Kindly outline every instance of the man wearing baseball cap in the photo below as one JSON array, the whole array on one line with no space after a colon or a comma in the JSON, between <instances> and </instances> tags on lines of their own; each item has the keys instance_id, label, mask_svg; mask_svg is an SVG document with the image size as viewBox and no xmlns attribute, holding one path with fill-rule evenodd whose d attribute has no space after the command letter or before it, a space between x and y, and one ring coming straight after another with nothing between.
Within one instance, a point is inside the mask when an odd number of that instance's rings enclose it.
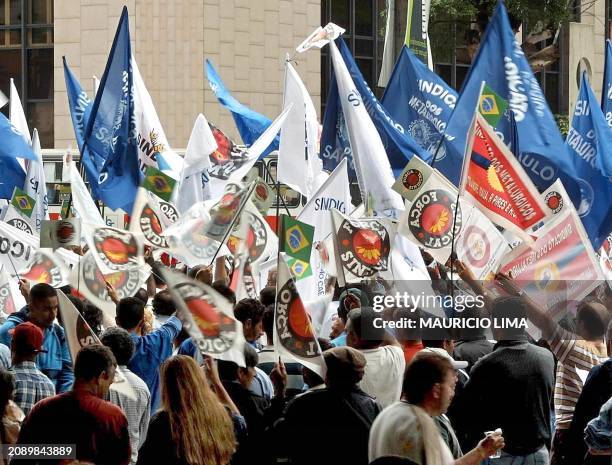
<instances>
[{"instance_id":1,"label":"man wearing baseball cap","mask_svg":"<svg viewBox=\"0 0 612 465\"><path fill-rule=\"evenodd\" d=\"M42 399L55 395L55 387L51 380L40 371L36 366L35 360L38 353L46 352L43 348L43 332L39 327L30 322L26 322L18 325L14 328L11 342L12 362L12 370L15 380L14 400L27 416L34 404Z\"/></svg>"}]
</instances>

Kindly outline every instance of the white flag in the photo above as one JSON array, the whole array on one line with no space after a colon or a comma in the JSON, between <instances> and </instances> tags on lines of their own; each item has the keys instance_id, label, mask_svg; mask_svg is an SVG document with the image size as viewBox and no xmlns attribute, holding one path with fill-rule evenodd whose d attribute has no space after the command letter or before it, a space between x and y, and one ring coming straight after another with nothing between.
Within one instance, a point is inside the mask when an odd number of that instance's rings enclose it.
<instances>
[{"instance_id":1,"label":"white flag","mask_svg":"<svg viewBox=\"0 0 612 465\"><path fill-rule=\"evenodd\" d=\"M65 162L68 166L70 176L72 201L74 209L83 222L98 226L103 226L106 224L99 212L94 201L86 187L81 176L78 171L75 164L69 155L66 158Z\"/></svg>"},{"instance_id":2,"label":"white flag","mask_svg":"<svg viewBox=\"0 0 612 465\"><path fill-rule=\"evenodd\" d=\"M62 321L62 325L65 331L66 338L73 362L76 357L81 348L94 344L101 344L99 339L79 312L74 305L60 289L57 293L59 304L59 311Z\"/></svg>"},{"instance_id":3,"label":"white flag","mask_svg":"<svg viewBox=\"0 0 612 465\"><path fill-rule=\"evenodd\" d=\"M258 265L268 260L277 254L278 248L278 239L276 235L272 230L267 222L250 200L248 200L239 219L240 223L246 222L248 227L246 238L246 244L248 248L249 258L251 266ZM234 231L230 235L227 242L227 246L232 254L236 254L240 243L239 232Z\"/></svg>"},{"instance_id":4,"label":"white flag","mask_svg":"<svg viewBox=\"0 0 612 465\"><path fill-rule=\"evenodd\" d=\"M134 55L131 59L133 73L134 101L134 115L136 122L136 130L138 134L138 153L141 170L144 174L146 167L151 166L156 167L174 179L178 179L183 167L183 159L171 149L149 93L140 73Z\"/></svg>"},{"instance_id":5,"label":"white flag","mask_svg":"<svg viewBox=\"0 0 612 465\"><path fill-rule=\"evenodd\" d=\"M16 297L19 293L14 293L14 289L11 285L11 280L9 275L3 268L0 272L0 310L4 315L8 315L17 311L21 306L17 307L18 303Z\"/></svg>"},{"instance_id":6,"label":"white flag","mask_svg":"<svg viewBox=\"0 0 612 465\"><path fill-rule=\"evenodd\" d=\"M32 142L27 122L18 92L15 86L13 78L10 78L10 97L9 112L11 124L17 129L30 146Z\"/></svg>"},{"instance_id":7,"label":"white flag","mask_svg":"<svg viewBox=\"0 0 612 465\"><path fill-rule=\"evenodd\" d=\"M10 204L3 208L2 213L2 221L10 225L31 235L37 235L36 230L30 218L29 218L22 214Z\"/></svg>"},{"instance_id":8,"label":"white flag","mask_svg":"<svg viewBox=\"0 0 612 465\"><path fill-rule=\"evenodd\" d=\"M344 33L346 30L330 22L324 28L320 26L307 37L296 49L297 53L302 53L314 47L319 49L330 42L334 40Z\"/></svg>"},{"instance_id":9,"label":"white flag","mask_svg":"<svg viewBox=\"0 0 612 465\"><path fill-rule=\"evenodd\" d=\"M30 217L34 223L37 231L40 232L41 222L49 219L48 210L48 200L43 163L41 147L37 129L34 129L32 144L33 151L38 157L38 161L28 160L27 165L25 184L23 190L36 201L33 212Z\"/></svg>"},{"instance_id":10,"label":"white flag","mask_svg":"<svg viewBox=\"0 0 612 465\"><path fill-rule=\"evenodd\" d=\"M334 208L347 215L352 209L347 170L347 160L343 159L320 188L311 196L299 215L297 219L314 227L313 245L311 253L310 263L313 275L296 281L297 289L306 303L325 295L325 282L328 276L319 250L323 245L322 241L332 233L333 229L329 212Z\"/></svg>"},{"instance_id":11,"label":"white flag","mask_svg":"<svg viewBox=\"0 0 612 465\"><path fill-rule=\"evenodd\" d=\"M334 42L330 42L330 46L333 65L343 112L346 121L355 167L363 201L367 205L371 205L373 211L379 215L397 219L403 208L402 198L391 187L395 181L391 167L379 134L365 108L364 103Z\"/></svg>"},{"instance_id":12,"label":"white flag","mask_svg":"<svg viewBox=\"0 0 612 465\"><path fill-rule=\"evenodd\" d=\"M385 37L383 53L383 58L378 83L378 87L386 87L393 71L395 60L395 0L386 0L387 19L386 20Z\"/></svg>"},{"instance_id":13,"label":"white flag","mask_svg":"<svg viewBox=\"0 0 612 465\"><path fill-rule=\"evenodd\" d=\"M293 66L287 60L286 65L284 95L284 108L292 107L280 133L280 143L278 155L277 179L309 198L317 188L316 183L323 173L322 163L317 153L317 146L319 126L315 108L306 88Z\"/></svg>"},{"instance_id":14,"label":"white flag","mask_svg":"<svg viewBox=\"0 0 612 465\"><path fill-rule=\"evenodd\" d=\"M206 180L208 176L207 171L211 165L209 155L213 153L218 147L216 140L204 115L200 113L196 119L190 136L185 154L184 165L175 193L176 197L176 206L181 213L186 212L190 207L199 202L209 199L208 185L203 180L203 175Z\"/></svg>"}]
</instances>

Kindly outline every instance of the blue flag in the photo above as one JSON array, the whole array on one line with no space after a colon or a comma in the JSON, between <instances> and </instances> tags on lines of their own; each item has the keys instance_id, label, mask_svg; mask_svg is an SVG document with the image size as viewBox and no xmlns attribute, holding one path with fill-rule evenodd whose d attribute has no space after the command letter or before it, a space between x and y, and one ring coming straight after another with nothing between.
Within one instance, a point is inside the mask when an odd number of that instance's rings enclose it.
<instances>
[{"instance_id":1,"label":"blue flag","mask_svg":"<svg viewBox=\"0 0 612 465\"><path fill-rule=\"evenodd\" d=\"M83 89L79 81L70 69L64 55L63 59L64 75L67 92L68 102L72 121L76 139L79 150L82 154L85 130L91 113L92 104L91 100Z\"/></svg>"},{"instance_id":2,"label":"blue flag","mask_svg":"<svg viewBox=\"0 0 612 465\"><path fill-rule=\"evenodd\" d=\"M447 133L447 124L457 105L457 92L435 73L431 70L404 45L397 61L382 99L382 104L394 120L403 126L414 140L433 157L437 149L437 154L434 166L438 169L454 184L458 184L462 164L465 135L458 141ZM470 124L472 114L465 119L465 133ZM446 133L446 142L440 143ZM473 104L469 112L473 112Z\"/></svg>"},{"instance_id":3,"label":"blue flag","mask_svg":"<svg viewBox=\"0 0 612 465\"><path fill-rule=\"evenodd\" d=\"M37 161L38 159L35 153L22 135L4 114L0 114L0 158L14 159L20 158Z\"/></svg>"},{"instance_id":4,"label":"blue flag","mask_svg":"<svg viewBox=\"0 0 612 465\"><path fill-rule=\"evenodd\" d=\"M476 95L479 91L481 82L485 81L488 86L502 98L508 101L509 107L513 113L518 139L517 157L528 175L540 190L544 190L560 177L574 203L578 206L580 195L577 186L572 180L572 168L566 147L542 91L520 46L515 39L503 0L499 0L462 89L462 93ZM507 144L512 138L512 122L507 118L501 118L495 129Z\"/></svg>"},{"instance_id":5,"label":"blue flag","mask_svg":"<svg viewBox=\"0 0 612 465\"><path fill-rule=\"evenodd\" d=\"M612 127L612 42L608 39L606 42L606 46L605 61L603 83L602 88L601 107L608 125Z\"/></svg>"},{"instance_id":6,"label":"blue flag","mask_svg":"<svg viewBox=\"0 0 612 465\"><path fill-rule=\"evenodd\" d=\"M26 175L23 169L15 158L0 157L0 199L11 199L15 187L22 188L25 182Z\"/></svg>"},{"instance_id":7,"label":"blue flag","mask_svg":"<svg viewBox=\"0 0 612 465\"><path fill-rule=\"evenodd\" d=\"M135 127L132 74L130 65L131 51L127 8L124 6L102 79L92 107L84 138L83 157L94 195L112 209L122 208L125 212L131 212L139 183L140 172L134 139L131 135L131 128ZM102 166L97 165L102 159ZM98 169L98 173L92 169Z\"/></svg>"},{"instance_id":8,"label":"blue flag","mask_svg":"<svg viewBox=\"0 0 612 465\"><path fill-rule=\"evenodd\" d=\"M357 89L363 100L365 106L380 136L386 151L391 166L395 175L399 175L408 162L415 154L428 162L432 156L416 142L408 133L405 127L399 122L394 120L389 113L378 100L363 77L348 47L343 40L337 39L336 43ZM321 138L321 155L326 169L333 169L346 154L346 148L343 139L348 143L348 139L342 116L340 116L342 110L338 100L337 87L333 97L331 94L336 81L331 81L330 86L330 94L331 100L328 100ZM349 168L350 175L354 172Z\"/></svg>"},{"instance_id":9,"label":"blue flag","mask_svg":"<svg viewBox=\"0 0 612 465\"><path fill-rule=\"evenodd\" d=\"M612 158L612 132L606 123L604 115L586 78L583 73L579 95L577 100L571 125L566 140L566 144L571 154L570 161L574 175L580 187L581 201L577 210L595 250L598 250L607 236L612 230L612 178L605 176L599 168L601 158Z\"/></svg>"},{"instance_id":10,"label":"blue flag","mask_svg":"<svg viewBox=\"0 0 612 465\"><path fill-rule=\"evenodd\" d=\"M237 101L226 88L211 62L207 58L206 63L206 72L208 81L212 90L221 104L231 112L239 132L244 144L251 146L272 123L270 119L260 114ZM275 150L278 150L280 141L278 134L272 143L261 154L260 159Z\"/></svg>"}]
</instances>

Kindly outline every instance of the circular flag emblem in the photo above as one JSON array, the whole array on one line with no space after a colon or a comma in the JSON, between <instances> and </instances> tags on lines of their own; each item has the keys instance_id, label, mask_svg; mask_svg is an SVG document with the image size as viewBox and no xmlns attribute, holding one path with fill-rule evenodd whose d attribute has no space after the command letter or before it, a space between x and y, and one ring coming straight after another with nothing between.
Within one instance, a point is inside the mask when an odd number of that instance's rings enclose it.
<instances>
[{"instance_id":1,"label":"circular flag emblem","mask_svg":"<svg viewBox=\"0 0 612 465\"><path fill-rule=\"evenodd\" d=\"M24 272L20 273L20 277L28 280L51 285L53 288L61 285L63 281L61 270L51 258L40 252L36 252L35 257L28 270Z\"/></svg>"},{"instance_id":2,"label":"circular flag emblem","mask_svg":"<svg viewBox=\"0 0 612 465\"><path fill-rule=\"evenodd\" d=\"M158 216L150 206L145 205L141 212L139 223L141 231L148 242L153 246L167 248L168 245L165 238L160 235L163 231L162 225Z\"/></svg>"},{"instance_id":3,"label":"circular flag emblem","mask_svg":"<svg viewBox=\"0 0 612 465\"><path fill-rule=\"evenodd\" d=\"M247 221L248 225L246 238L246 242L251 263L255 262L261 257L265 250L267 241L267 231L265 225L259 217L245 210L240 221ZM232 254L236 253L237 244L239 243L239 239L235 236L230 236L227 245Z\"/></svg>"},{"instance_id":4,"label":"circular flag emblem","mask_svg":"<svg viewBox=\"0 0 612 465\"><path fill-rule=\"evenodd\" d=\"M554 191L550 191L552 192L547 193L545 197L545 202L548 208L555 214L561 211L564 205L563 199L560 193Z\"/></svg>"},{"instance_id":5,"label":"circular flag emblem","mask_svg":"<svg viewBox=\"0 0 612 465\"><path fill-rule=\"evenodd\" d=\"M491 247L485 232L477 226L471 224L464 233L463 238L463 249L468 262L472 266L479 268L485 267L491 258Z\"/></svg>"},{"instance_id":6,"label":"circular flag emblem","mask_svg":"<svg viewBox=\"0 0 612 465\"><path fill-rule=\"evenodd\" d=\"M233 345L236 338L237 325L234 319L226 315L215 306L213 298L202 289L196 285L189 283L182 283L175 287L177 291L187 306L194 323L197 327L199 335L193 338L200 350L206 353L213 354L220 354L230 349ZM193 329L189 324L184 327L189 333L193 335Z\"/></svg>"},{"instance_id":7,"label":"circular flag emblem","mask_svg":"<svg viewBox=\"0 0 612 465\"><path fill-rule=\"evenodd\" d=\"M268 197L269 196L267 187L263 182L259 181L258 182L254 190L255 197L258 199L263 202L267 201Z\"/></svg>"},{"instance_id":8,"label":"circular flag emblem","mask_svg":"<svg viewBox=\"0 0 612 465\"><path fill-rule=\"evenodd\" d=\"M537 264L534 274L535 282L538 289L547 292L559 290L564 286L560 278L560 273L556 264L552 262L542 261Z\"/></svg>"},{"instance_id":9,"label":"circular flag emblem","mask_svg":"<svg viewBox=\"0 0 612 465\"><path fill-rule=\"evenodd\" d=\"M97 255L105 265L111 270L122 271L136 266L138 262L138 244L132 233L125 231L121 231L102 227L95 230L93 236L93 241Z\"/></svg>"},{"instance_id":10,"label":"circular flag emblem","mask_svg":"<svg viewBox=\"0 0 612 465\"><path fill-rule=\"evenodd\" d=\"M451 245L453 233L453 221L455 217L455 206L459 209L457 213L454 229L456 237L461 230L462 218L460 207L454 201L454 196L442 189L435 189L423 193L412 203L408 217L409 228L415 238L427 248L438 249Z\"/></svg>"},{"instance_id":11,"label":"circular flag emblem","mask_svg":"<svg viewBox=\"0 0 612 465\"><path fill-rule=\"evenodd\" d=\"M83 347L97 343L93 336L90 328L87 324L82 317L78 317L76 321L76 332L78 341L80 346Z\"/></svg>"},{"instance_id":12,"label":"circular flag emblem","mask_svg":"<svg viewBox=\"0 0 612 465\"><path fill-rule=\"evenodd\" d=\"M182 236L182 243L195 258L200 259L210 259L214 254L219 246L218 242L210 238L204 234L208 225L206 221L202 219L200 219L195 221L195 222L188 232ZM179 241L174 237L170 236L171 244L173 246L179 246Z\"/></svg>"},{"instance_id":13,"label":"circular flag emblem","mask_svg":"<svg viewBox=\"0 0 612 465\"><path fill-rule=\"evenodd\" d=\"M16 312L14 301L11 294L9 282L0 287L0 307L5 314L10 314Z\"/></svg>"},{"instance_id":14,"label":"circular flag emblem","mask_svg":"<svg viewBox=\"0 0 612 465\"><path fill-rule=\"evenodd\" d=\"M33 233L32 227L25 221L18 218L14 218L9 220L6 223L20 230L32 235Z\"/></svg>"},{"instance_id":15,"label":"circular flag emblem","mask_svg":"<svg viewBox=\"0 0 612 465\"><path fill-rule=\"evenodd\" d=\"M103 275L97 265L94 257L90 254L86 254L81 262L82 275L82 279L88 292L94 298L104 302L111 302L106 288L105 281L109 282L115 289L119 298L130 297L134 295L141 286L141 279L139 270L136 267L126 271L121 271ZM90 296L85 297L90 298Z\"/></svg>"},{"instance_id":16,"label":"circular flag emblem","mask_svg":"<svg viewBox=\"0 0 612 465\"><path fill-rule=\"evenodd\" d=\"M279 291L277 297L277 309L275 313L275 322L277 334L282 345L291 352L302 357L309 358L319 356L320 352L309 317L297 292L293 280L289 279Z\"/></svg>"},{"instance_id":17,"label":"circular flag emblem","mask_svg":"<svg viewBox=\"0 0 612 465\"><path fill-rule=\"evenodd\" d=\"M60 244L68 244L74 241L75 237L76 231L73 224L69 221L62 221L57 222L56 230L57 242Z\"/></svg>"},{"instance_id":18,"label":"circular flag emblem","mask_svg":"<svg viewBox=\"0 0 612 465\"><path fill-rule=\"evenodd\" d=\"M386 271L388 264L388 258L390 250L390 244L388 232L383 224L376 220L344 220L339 229L338 236L338 242L340 250L340 259L344 268L348 270L357 277L363 278L372 276L378 271Z\"/></svg>"},{"instance_id":19,"label":"circular flag emblem","mask_svg":"<svg viewBox=\"0 0 612 465\"><path fill-rule=\"evenodd\" d=\"M159 203L161 212L166 216L170 223L173 223L177 221L179 217L179 213L175 206L168 202L160 200Z\"/></svg>"},{"instance_id":20,"label":"circular flag emblem","mask_svg":"<svg viewBox=\"0 0 612 465\"><path fill-rule=\"evenodd\" d=\"M410 169L403 175L402 179L402 183L405 188L409 190L415 190L419 188L422 184L423 180L423 176L421 172L415 169Z\"/></svg>"}]
</instances>

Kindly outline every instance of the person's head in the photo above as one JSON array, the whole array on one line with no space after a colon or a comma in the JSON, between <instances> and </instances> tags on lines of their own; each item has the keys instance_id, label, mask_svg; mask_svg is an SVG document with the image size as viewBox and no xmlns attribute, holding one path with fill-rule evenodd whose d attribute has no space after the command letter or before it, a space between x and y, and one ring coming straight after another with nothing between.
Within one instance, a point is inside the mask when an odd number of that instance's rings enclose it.
<instances>
[{"instance_id":1,"label":"person's head","mask_svg":"<svg viewBox=\"0 0 612 465\"><path fill-rule=\"evenodd\" d=\"M384 338L384 328L375 326L374 320L379 316L371 308L367 307L354 309L350 311L345 329L347 334L347 345L359 349L372 349L380 346Z\"/></svg>"},{"instance_id":2,"label":"person's head","mask_svg":"<svg viewBox=\"0 0 612 465\"><path fill-rule=\"evenodd\" d=\"M113 381L117 364L116 360L110 348L100 344L93 344L83 347L77 354L74 367L74 375L75 379L74 388L84 387L90 392L100 398L105 397Z\"/></svg>"},{"instance_id":3,"label":"person's head","mask_svg":"<svg viewBox=\"0 0 612 465\"><path fill-rule=\"evenodd\" d=\"M38 353L43 352L43 345L44 337L43 332L40 327L30 322L25 322L18 325L14 328L11 343L11 347L13 363L18 363L26 361L34 361Z\"/></svg>"},{"instance_id":4,"label":"person's head","mask_svg":"<svg viewBox=\"0 0 612 465\"><path fill-rule=\"evenodd\" d=\"M306 367L307 366L302 366L302 373L305 384L312 388L313 387L321 385L325 383L325 381L320 375ZM334 347L329 339L323 338L317 338L319 345L320 349L322 353Z\"/></svg>"},{"instance_id":5,"label":"person's head","mask_svg":"<svg viewBox=\"0 0 612 465\"><path fill-rule=\"evenodd\" d=\"M266 306L263 316L262 321L264 331L266 335L268 345L273 345L273 338L274 318L275 308L274 303L270 305Z\"/></svg>"},{"instance_id":6,"label":"person's head","mask_svg":"<svg viewBox=\"0 0 612 465\"><path fill-rule=\"evenodd\" d=\"M29 317L30 321L43 329L50 327L57 316L59 305L59 303L56 290L51 286L45 283L38 283L31 288L30 293L30 300L28 305Z\"/></svg>"},{"instance_id":7,"label":"person's head","mask_svg":"<svg viewBox=\"0 0 612 465\"><path fill-rule=\"evenodd\" d=\"M452 356L454 352L454 340L449 338L443 339L437 339L433 340L429 339L425 340L422 340L423 346L427 348L438 348L442 349ZM448 334L447 332L444 334Z\"/></svg>"},{"instance_id":8,"label":"person's head","mask_svg":"<svg viewBox=\"0 0 612 465\"><path fill-rule=\"evenodd\" d=\"M450 360L443 356L435 353L419 351L407 368L404 376L402 394L405 400L412 404L420 406L432 416L436 416L446 412L453 398L457 379L456 372Z\"/></svg>"},{"instance_id":9,"label":"person's head","mask_svg":"<svg viewBox=\"0 0 612 465\"><path fill-rule=\"evenodd\" d=\"M325 382L330 389L343 390L349 390L358 383L360 382L364 374L364 369L367 362L364 355L360 351L347 346L336 347L326 350L323 355L327 368Z\"/></svg>"},{"instance_id":10,"label":"person's head","mask_svg":"<svg viewBox=\"0 0 612 465\"><path fill-rule=\"evenodd\" d=\"M210 286L212 284L213 280L213 276L212 267L201 267L196 273L194 279L205 284Z\"/></svg>"},{"instance_id":11,"label":"person's head","mask_svg":"<svg viewBox=\"0 0 612 465\"><path fill-rule=\"evenodd\" d=\"M152 303L152 308L155 315L167 316L171 316L176 310L176 306L171 296L170 291L166 290L161 290L155 294Z\"/></svg>"},{"instance_id":12,"label":"person's head","mask_svg":"<svg viewBox=\"0 0 612 465\"><path fill-rule=\"evenodd\" d=\"M591 341L603 339L609 319L610 319L606 307L602 304L596 301L590 301L581 303L577 310L576 319L576 329L579 336Z\"/></svg>"},{"instance_id":13,"label":"person's head","mask_svg":"<svg viewBox=\"0 0 612 465\"><path fill-rule=\"evenodd\" d=\"M130 332L134 331L139 334L140 328L143 324L144 318L144 312L145 304L140 300L133 297L127 297L120 300L116 307L116 324Z\"/></svg>"},{"instance_id":14,"label":"person's head","mask_svg":"<svg viewBox=\"0 0 612 465\"><path fill-rule=\"evenodd\" d=\"M90 302L85 302L83 306L83 311L82 315L84 319L96 335L99 336L102 330L103 319L103 315L102 310Z\"/></svg>"},{"instance_id":15,"label":"person's head","mask_svg":"<svg viewBox=\"0 0 612 465\"><path fill-rule=\"evenodd\" d=\"M242 386L247 390L255 377L256 373L255 367L256 367L259 361L257 352L250 344L246 343L244 346L244 354L246 367L238 367L238 380Z\"/></svg>"},{"instance_id":16,"label":"person's head","mask_svg":"<svg viewBox=\"0 0 612 465\"><path fill-rule=\"evenodd\" d=\"M270 305L274 305L276 301L276 291L275 287L273 287L267 286L269 287L264 287L260 292L260 302L266 307Z\"/></svg>"},{"instance_id":17,"label":"person's head","mask_svg":"<svg viewBox=\"0 0 612 465\"><path fill-rule=\"evenodd\" d=\"M517 297L512 296L508 297L502 297L498 298L492 303L491 316L495 321L503 321L504 318L509 318L515 321L527 318L527 309L523 301ZM501 325L494 325L493 330L493 337L498 341L520 339L525 337L526 334L523 328L499 328L494 326L503 326Z\"/></svg>"},{"instance_id":18,"label":"person's head","mask_svg":"<svg viewBox=\"0 0 612 465\"><path fill-rule=\"evenodd\" d=\"M242 324L245 339L249 342L256 341L263 333L263 327L262 320L265 307L257 300L248 298L238 302L234 308L234 315Z\"/></svg>"},{"instance_id":19,"label":"person's head","mask_svg":"<svg viewBox=\"0 0 612 465\"><path fill-rule=\"evenodd\" d=\"M232 305L232 306L236 304L236 295L234 291L226 284L222 280L218 280L213 283L211 287L218 293L228 300Z\"/></svg>"},{"instance_id":20,"label":"person's head","mask_svg":"<svg viewBox=\"0 0 612 465\"><path fill-rule=\"evenodd\" d=\"M118 365L121 366L127 365L132 358L135 348L133 340L129 333L125 329L118 327L109 327L100 335L100 340L103 345L111 349Z\"/></svg>"},{"instance_id":21,"label":"person's head","mask_svg":"<svg viewBox=\"0 0 612 465\"><path fill-rule=\"evenodd\" d=\"M13 394L15 387L15 382L13 373L9 371L0 369L0 412L2 412L1 417L2 417L9 402L9 401L13 399Z\"/></svg>"},{"instance_id":22,"label":"person's head","mask_svg":"<svg viewBox=\"0 0 612 465\"><path fill-rule=\"evenodd\" d=\"M167 267L160 261L155 261L151 268L152 270L152 275L157 289L162 289L166 288L166 283L162 276L162 270Z\"/></svg>"},{"instance_id":23,"label":"person's head","mask_svg":"<svg viewBox=\"0 0 612 465\"><path fill-rule=\"evenodd\" d=\"M338 316L346 326L348 319L348 314L351 310L359 308L363 305L368 305L367 298L361 290L357 288L348 288L341 293L339 297Z\"/></svg>"},{"instance_id":24,"label":"person's head","mask_svg":"<svg viewBox=\"0 0 612 465\"><path fill-rule=\"evenodd\" d=\"M139 288L136 292L133 297L138 299L144 303L146 305L148 302L149 297L148 294L147 290L143 288Z\"/></svg>"},{"instance_id":25,"label":"person's head","mask_svg":"<svg viewBox=\"0 0 612 465\"><path fill-rule=\"evenodd\" d=\"M180 355L169 357L162 365L160 370L161 390L161 408L168 414L172 439L178 453L186 463L192 464L213 465L228 463L235 449L235 438L232 422L224 407L211 390L207 379L203 371L191 357Z\"/></svg>"}]
</instances>

